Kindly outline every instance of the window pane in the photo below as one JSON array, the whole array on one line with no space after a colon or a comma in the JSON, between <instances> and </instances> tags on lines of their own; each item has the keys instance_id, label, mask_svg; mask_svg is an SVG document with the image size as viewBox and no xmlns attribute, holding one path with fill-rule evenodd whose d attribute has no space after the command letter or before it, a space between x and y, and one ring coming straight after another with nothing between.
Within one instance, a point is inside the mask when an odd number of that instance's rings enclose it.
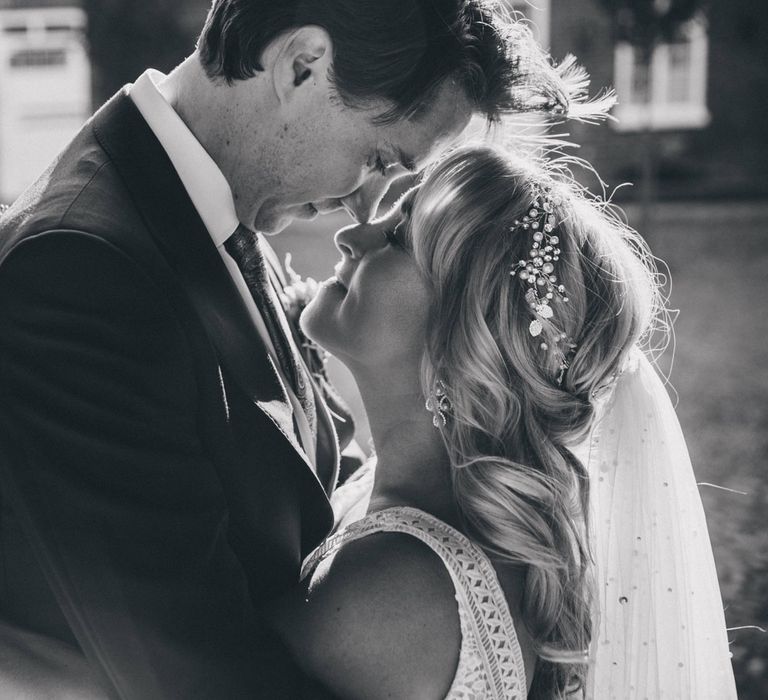
<instances>
[{"instance_id":1,"label":"window pane","mask_svg":"<svg viewBox=\"0 0 768 700\"><path fill-rule=\"evenodd\" d=\"M667 97L668 101L672 103L687 103L690 99L691 59L691 47L689 43L683 42L671 44L668 51L669 61L668 96Z\"/></svg>"},{"instance_id":2,"label":"window pane","mask_svg":"<svg viewBox=\"0 0 768 700\"><path fill-rule=\"evenodd\" d=\"M650 81L650 72L649 67L643 60L643 52L634 48L633 55L632 80L631 83L631 102L639 104L647 104L650 100L650 92L651 88Z\"/></svg>"},{"instance_id":3,"label":"window pane","mask_svg":"<svg viewBox=\"0 0 768 700\"><path fill-rule=\"evenodd\" d=\"M33 68L65 65L66 61L66 52L62 49L41 49L39 50L24 50L16 52L11 56L10 65L15 68Z\"/></svg>"}]
</instances>

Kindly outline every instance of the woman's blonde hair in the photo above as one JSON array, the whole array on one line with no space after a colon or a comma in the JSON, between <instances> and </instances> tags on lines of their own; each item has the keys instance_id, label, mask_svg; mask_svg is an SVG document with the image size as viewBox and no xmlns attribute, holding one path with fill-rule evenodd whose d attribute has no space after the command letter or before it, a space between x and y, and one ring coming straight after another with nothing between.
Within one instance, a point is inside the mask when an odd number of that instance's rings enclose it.
<instances>
[{"instance_id":1,"label":"woman's blonde hair","mask_svg":"<svg viewBox=\"0 0 768 700\"><path fill-rule=\"evenodd\" d=\"M440 380L452 405L451 417L441 429L451 459L454 493L469 533L493 558L526 568L522 614L540 657L531 697L561 697L583 684L592 629L591 559L586 535L589 486L585 468L570 450L587 436L594 419L593 396L618 371L627 354L651 329L660 301L655 271L644 243L607 208L585 194L557 166L528 158L518 158L488 147L467 147L456 151L433 167L415 196L409 225L416 261L433 292L422 375L425 396L431 396ZM561 254L555 271L570 300L553 299L553 323L577 345L569 356L570 365L559 384L560 357L540 347L547 336L533 337L528 328L534 317L525 296L529 285L509 271L529 254L533 233L512 225L523 217L545 185L559 200L554 211Z\"/></svg>"}]
</instances>

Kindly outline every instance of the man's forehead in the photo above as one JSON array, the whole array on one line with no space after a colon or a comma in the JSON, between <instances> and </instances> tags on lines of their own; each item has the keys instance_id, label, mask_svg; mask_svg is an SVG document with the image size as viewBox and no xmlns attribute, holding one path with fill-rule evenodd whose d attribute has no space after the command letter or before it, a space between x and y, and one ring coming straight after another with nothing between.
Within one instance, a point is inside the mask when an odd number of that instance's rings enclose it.
<instances>
[{"instance_id":1,"label":"man's forehead","mask_svg":"<svg viewBox=\"0 0 768 700\"><path fill-rule=\"evenodd\" d=\"M473 112L470 102L463 92L455 88L442 88L429 112L419 118L400 122L397 126L397 133L391 140L391 144L401 166L408 171L414 173L423 168L457 139L469 123Z\"/></svg>"},{"instance_id":2,"label":"man's forehead","mask_svg":"<svg viewBox=\"0 0 768 700\"><path fill-rule=\"evenodd\" d=\"M458 128L462 130L467 124L476 108L464 90L452 81L446 81L438 91L430 110L423 117L429 127L441 135L454 131Z\"/></svg>"}]
</instances>

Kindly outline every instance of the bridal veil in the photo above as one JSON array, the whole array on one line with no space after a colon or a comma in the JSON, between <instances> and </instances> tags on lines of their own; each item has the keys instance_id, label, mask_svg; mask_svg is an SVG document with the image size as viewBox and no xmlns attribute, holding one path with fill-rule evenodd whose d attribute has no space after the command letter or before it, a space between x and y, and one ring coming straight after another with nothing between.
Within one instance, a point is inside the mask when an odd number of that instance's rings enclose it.
<instances>
[{"instance_id":1,"label":"bridal veil","mask_svg":"<svg viewBox=\"0 0 768 700\"><path fill-rule=\"evenodd\" d=\"M592 646L586 698L597 700L666 700L730 700L736 697L721 596L703 509L683 434L667 391L649 361L639 350L634 352L628 365L606 393L593 434L581 455L588 467L591 483L591 524L600 610Z\"/></svg>"}]
</instances>

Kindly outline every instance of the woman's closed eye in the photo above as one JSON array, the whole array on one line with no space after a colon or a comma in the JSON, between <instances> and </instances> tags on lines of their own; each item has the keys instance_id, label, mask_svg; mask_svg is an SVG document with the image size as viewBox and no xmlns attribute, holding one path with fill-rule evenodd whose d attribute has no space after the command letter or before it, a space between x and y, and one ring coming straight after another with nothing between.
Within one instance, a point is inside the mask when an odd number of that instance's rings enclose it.
<instances>
[{"instance_id":1,"label":"woman's closed eye","mask_svg":"<svg viewBox=\"0 0 768 700\"><path fill-rule=\"evenodd\" d=\"M411 251L408 226L416 192L418 188L414 187L404 194L385 218L389 220L386 226L383 230L383 234L388 244L406 251Z\"/></svg>"},{"instance_id":2,"label":"woman's closed eye","mask_svg":"<svg viewBox=\"0 0 768 700\"><path fill-rule=\"evenodd\" d=\"M383 234L388 243L394 247L404 250L408 250L408 245L405 233L405 226L403 222L399 222L398 225L390 226L384 229Z\"/></svg>"}]
</instances>

